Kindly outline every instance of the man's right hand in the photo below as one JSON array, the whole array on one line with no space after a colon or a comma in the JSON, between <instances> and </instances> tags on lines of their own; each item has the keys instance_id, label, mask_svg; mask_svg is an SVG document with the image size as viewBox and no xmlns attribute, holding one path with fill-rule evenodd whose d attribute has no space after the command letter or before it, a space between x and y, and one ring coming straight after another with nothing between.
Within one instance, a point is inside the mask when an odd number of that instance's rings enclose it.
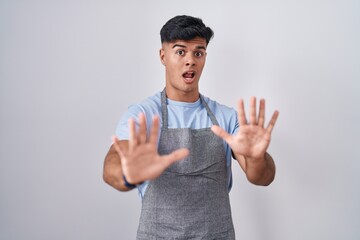
<instances>
[{"instance_id":1,"label":"man's right hand","mask_svg":"<svg viewBox=\"0 0 360 240\"><path fill-rule=\"evenodd\" d=\"M120 145L117 137L113 136L113 145L120 157L121 161L122 172L128 182L132 184L136 184L148 180L155 179L167 168L173 163L183 159L189 154L189 150L185 148L179 149L167 155L159 156L157 147L158 145L159 117L154 116L149 138L147 138L146 129L146 122L144 114L139 114L139 128L137 132L134 119L129 119L129 126L130 134L127 149L123 147L125 145Z\"/></svg>"}]
</instances>

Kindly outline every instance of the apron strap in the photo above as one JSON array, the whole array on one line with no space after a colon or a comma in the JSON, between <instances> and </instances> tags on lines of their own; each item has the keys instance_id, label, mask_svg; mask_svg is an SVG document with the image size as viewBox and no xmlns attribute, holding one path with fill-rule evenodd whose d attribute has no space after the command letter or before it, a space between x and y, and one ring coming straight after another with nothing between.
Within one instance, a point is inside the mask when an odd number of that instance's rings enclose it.
<instances>
[{"instance_id":1,"label":"apron strap","mask_svg":"<svg viewBox=\"0 0 360 240\"><path fill-rule=\"evenodd\" d=\"M200 98L202 105L206 108L207 112L207 113L209 116L211 120L213 125L215 125L219 126L219 125L213 113L209 107L208 105L203 98L202 94L200 94Z\"/></svg>"},{"instance_id":2,"label":"apron strap","mask_svg":"<svg viewBox=\"0 0 360 240\"><path fill-rule=\"evenodd\" d=\"M162 117L162 128L167 129L168 127L168 114L166 96L166 94L165 87L161 93L161 99ZM209 116L211 121L213 125L219 125L213 113L203 98L203 97L200 93L200 101L207 111L208 116Z\"/></svg>"},{"instance_id":3,"label":"apron strap","mask_svg":"<svg viewBox=\"0 0 360 240\"><path fill-rule=\"evenodd\" d=\"M168 115L166 99L166 96L165 87L161 93L161 100L162 116L162 128L163 128L167 129L168 127Z\"/></svg>"}]
</instances>

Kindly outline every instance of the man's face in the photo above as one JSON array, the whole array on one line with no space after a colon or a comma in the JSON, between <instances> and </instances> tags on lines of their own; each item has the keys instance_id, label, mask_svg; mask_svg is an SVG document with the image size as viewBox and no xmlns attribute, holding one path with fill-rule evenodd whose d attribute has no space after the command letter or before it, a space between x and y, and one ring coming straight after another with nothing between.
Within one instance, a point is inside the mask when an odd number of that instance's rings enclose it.
<instances>
[{"instance_id":1,"label":"man's face","mask_svg":"<svg viewBox=\"0 0 360 240\"><path fill-rule=\"evenodd\" d=\"M202 38L195 38L191 40L178 40L168 43L163 43L160 52L160 58L166 70L166 93L169 98L176 101L193 102L199 98L199 91L198 84L206 59L206 40Z\"/></svg>"}]
</instances>

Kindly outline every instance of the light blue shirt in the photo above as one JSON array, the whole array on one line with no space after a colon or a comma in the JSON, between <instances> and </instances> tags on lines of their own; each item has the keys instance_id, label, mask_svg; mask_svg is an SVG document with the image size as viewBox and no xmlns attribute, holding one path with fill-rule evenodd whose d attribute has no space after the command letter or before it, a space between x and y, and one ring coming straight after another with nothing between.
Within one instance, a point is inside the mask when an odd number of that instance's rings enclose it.
<instances>
[{"instance_id":1,"label":"light blue shirt","mask_svg":"<svg viewBox=\"0 0 360 240\"><path fill-rule=\"evenodd\" d=\"M185 128L198 129L211 127L212 123L210 118L207 113L206 108L201 103L200 98L195 102L191 103L185 102L180 102L167 99L168 115L168 128ZM149 126L151 126L153 116L158 115L160 118L160 128L162 125L161 98L161 92L159 92L154 95L142 101L141 103L129 106L128 110L124 113L119 122L116 129L116 135L121 140L129 140L129 134L128 119L133 118L136 122L137 128L139 124L138 117L140 113L144 113L146 118L147 130L148 136L150 132ZM235 134L238 130L239 126L237 117L237 113L234 109L218 103L207 97L203 96L204 101L206 102L213 113L218 122L220 127L224 129L231 134ZM228 190L230 191L232 184L231 161L232 158L231 149L224 140L224 146L226 155L228 178ZM144 183L138 186L139 194L142 200L149 182L145 181Z\"/></svg>"}]
</instances>

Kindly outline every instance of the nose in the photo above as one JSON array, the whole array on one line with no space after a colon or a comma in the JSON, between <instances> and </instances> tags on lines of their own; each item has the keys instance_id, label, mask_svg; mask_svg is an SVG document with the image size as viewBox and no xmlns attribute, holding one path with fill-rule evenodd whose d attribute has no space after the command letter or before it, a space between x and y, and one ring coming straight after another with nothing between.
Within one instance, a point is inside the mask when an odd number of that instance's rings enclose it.
<instances>
[{"instance_id":1,"label":"nose","mask_svg":"<svg viewBox=\"0 0 360 240\"><path fill-rule=\"evenodd\" d=\"M188 54L188 57L187 55L185 62L186 60L186 66L194 66L196 62L196 61L193 55L192 54Z\"/></svg>"}]
</instances>

